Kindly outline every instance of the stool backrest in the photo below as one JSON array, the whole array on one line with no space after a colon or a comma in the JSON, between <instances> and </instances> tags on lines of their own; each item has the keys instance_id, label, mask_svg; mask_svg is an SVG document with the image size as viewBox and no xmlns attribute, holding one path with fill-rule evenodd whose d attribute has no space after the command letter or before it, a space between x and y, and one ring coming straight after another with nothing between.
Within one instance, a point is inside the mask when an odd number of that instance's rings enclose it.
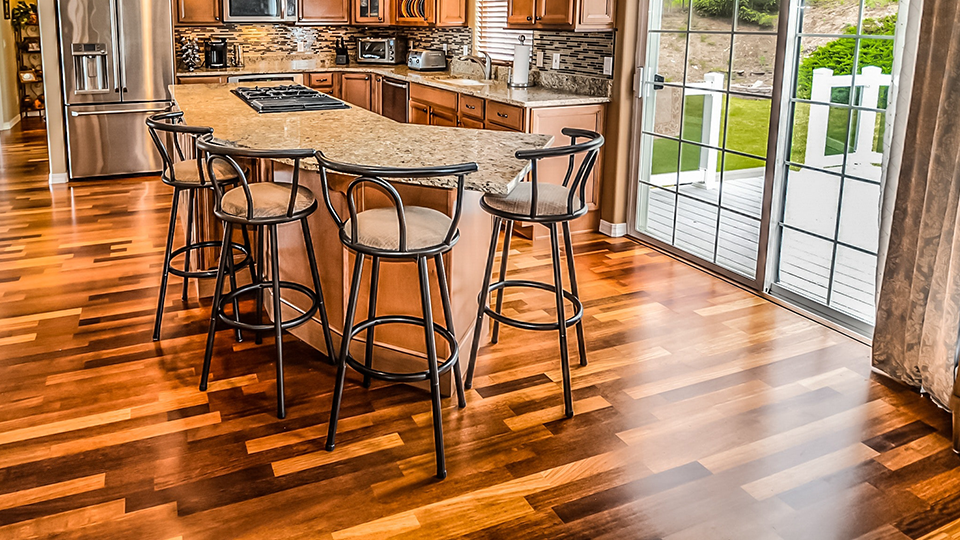
<instances>
[{"instance_id":1,"label":"stool backrest","mask_svg":"<svg viewBox=\"0 0 960 540\"><path fill-rule=\"evenodd\" d=\"M162 163L161 176L172 182L176 182L174 163L185 160L185 155L180 143L181 135L189 135L194 142L194 147L198 137L213 133L213 129L208 127L192 126L183 123L183 113L179 111L172 111L151 116L146 119L148 131L161 157ZM195 152L201 185L205 183L203 157L200 152Z\"/></svg>"},{"instance_id":2,"label":"stool backrest","mask_svg":"<svg viewBox=\"0 0 960 540\"><path fill-rule=\"evenodd\" d=\"M604 143L604 137L599 133L587 130L571 128L564 128L561 133L570 138L570 144L566 146L558 146L541 149L517 151L515 155L518 159L531 161L531 172L530 177L532 196L530 207L531 218L537 218L538 198L538 162L542 159L568 157L568 165L562 185L568 189L567 211L569 215L573 216L583 211L586 206L585 192L587 180L596 164L600 150ZM579 168L576 163L577 157L583 155ZM584 138L582 142L577 141Z\"/></svg>"},{"instance_id":3,"label":"stool backrest","mask_svg":"<svg viewBox=\"0 0 960 540\"><path fill-rule=\"evenodd\" d=\"M355 197L355 190L362 185L370 185L383 192L391 199L397 213L399 228L399 244L397 250L384 253L408 253L406 219L403 201L400 195L387 179L416 179L456 177L456 198L449 228L445 235L443 243L448 244L452 242L457 233L458 225L462 211L462 202L466 175L478 170L477 163L465 163L446 166L414 168L379 167L341 163L326 158L321 151L316 151L316 158L319 164L324 200L329 211L342 234L346 234L353 244L358 244L359 226L357 216ZM346 222L337 211L331 201L329 181L327 177L328 171L357 177L348 184L346 196L351 226L349 231L345 231Z\"/></svg>"},{"instance_id":4,"label":"stool backrest","mask_svg":"<svg viewBox=\"0 0 960 540\"><path fill-rule=\"evenodd\" d=\"M313 158L314 150L310 149L294 149L268 150L241 148L227 145L215 140L211 134L199 138L197 142L198 149L207 154L206 165L206 172L213 182L216 195L215 213L222 214L222 197L228 185L239 184L239 188L243 189L246 200L246 220L255 223L254 212L254 205L249 181L242 167L238 164L237 159L277 160L293 161L292 189L286 211L286 217L290 217L294 214L299 187L300 165L303 159ZM216 162L223 163L230 167L236 175L236 180L231 179L228 184L218 181L215 169Z\"/></svg>"}]
</instances>

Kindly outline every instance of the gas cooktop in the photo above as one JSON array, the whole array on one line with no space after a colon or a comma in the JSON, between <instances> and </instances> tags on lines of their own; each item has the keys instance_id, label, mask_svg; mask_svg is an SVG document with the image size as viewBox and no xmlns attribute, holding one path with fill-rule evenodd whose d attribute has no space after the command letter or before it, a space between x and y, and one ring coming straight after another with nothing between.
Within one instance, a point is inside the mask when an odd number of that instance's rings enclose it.
<instances>
[{"instance_id":1,"label":"gas cooktop","mask_svg":"<svg viewBox=\"0 0 960 540\"><path fill-rule=\"evenodd\" d=\"M349 109L350 106L337 99L302 85L283 85L264 87L238 87L231 91L260 114L267 113L306 111L320 111L344 109Z\"/></svg>"}]
</instances>

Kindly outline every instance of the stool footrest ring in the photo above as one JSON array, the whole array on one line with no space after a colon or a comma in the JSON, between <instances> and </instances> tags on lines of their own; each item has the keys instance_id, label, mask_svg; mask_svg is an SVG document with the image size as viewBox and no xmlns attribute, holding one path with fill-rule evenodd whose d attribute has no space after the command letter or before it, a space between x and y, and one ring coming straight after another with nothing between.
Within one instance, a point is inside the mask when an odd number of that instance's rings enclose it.
<instances>
[{"instance_id":1,"label":"stool footrest ring","mask_svg":"<svg viewBox=\"0 0 960 540\"><path fill-rule=\"evenodd\" d=\"M484 306L484 313L494 320L504 324L526 330L539 331L557 331L560 327L559 322L543 323L525 321L504 316L488 306ZM488 289L488 295L497 290L506 289L510 287L519 287L534 288L551 292L556 294L556 286L546 283L528 280L506 280L491 284ZM581 321L584 311L581 301L571 292L563 290L563 296L574 305L574 314L565 320L565 326L570 327Z\"/></svg>"},{"instance_id":2,"label":"stool footrest ring","mask_svg":"<svg viewBox=\"0 0 960 540\"><path fill-rule=\"evenodd\" d=\"M171 274L183 278L191 278L195 279L206 278L215 278L218 271L217 267L209 270L184 271L171 265L167 270ZM183 246L172 251L170 255L171 260L179 256L195 250L209 248L220 248L223 242L217 241L207 241L192 244L188 246ZM253 261L249 252L244 245L235 243L231 243L231 248L245 256L240 261L234 263L234 272L240 269L251 265Z\"/></svg>"},{"instance_id":3,"label":"stool footrest ring","mask_svg":"<svg viewBox=\"0 0 960 540\"><path fill-rule=\"evenodd\" d=\"M225 307L233 302L236 297L262 289L273 292L273 283L265 280L265 282L246 285L221 296L220 305L216 306L218 320L231 327L258 332L271 332L275 330L275 324L251 324L232 318L226 314ZM311 300L311 306L302 314L292 319L285 321L281 321L281 328L285 330L301 325L306 322L319 310L319 298L315 291L301 284L280 280L280 289L293 290L302 293Z\"/></svg>"},{"instance_id":4,"label":"stool footrest ring","mask_svg":"<svg viewBox=\"0 0 960 540\"><path fill-rule=\"evenodd\" d=\"M358 372L369 377L390 382L419 382L429 380L430 375L428 370L410 373L403 373L387 372L367 367L350 356L346 360L348 365ZM388 324L405 324L423 327L425 323L424 318L398 315L381 316L365 320L354 327L350 335L350 339L372 327ZM434 331L447 341L451 351L450 356L442 362L438 362L438 371L441 375L451 369L459 359L459 347L455 337L448 329L435 323Z\"/></svg>"}]
</instances>

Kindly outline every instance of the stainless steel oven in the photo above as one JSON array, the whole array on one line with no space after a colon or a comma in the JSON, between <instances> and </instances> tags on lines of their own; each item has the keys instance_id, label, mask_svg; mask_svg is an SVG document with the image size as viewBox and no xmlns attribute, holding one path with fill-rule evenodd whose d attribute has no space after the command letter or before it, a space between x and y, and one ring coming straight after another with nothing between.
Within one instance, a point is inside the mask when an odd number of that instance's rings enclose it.
<instances>
[{"instance_id":1,"label":"stainless steel oven","mask_svg":"<svg viewBox=\"0 0 960 540\"><path fill-rule=\"evenodd\" d=\"M297 22L297 0L224 0L223 6L225 22Z\"/></svg>"}]
</instances>

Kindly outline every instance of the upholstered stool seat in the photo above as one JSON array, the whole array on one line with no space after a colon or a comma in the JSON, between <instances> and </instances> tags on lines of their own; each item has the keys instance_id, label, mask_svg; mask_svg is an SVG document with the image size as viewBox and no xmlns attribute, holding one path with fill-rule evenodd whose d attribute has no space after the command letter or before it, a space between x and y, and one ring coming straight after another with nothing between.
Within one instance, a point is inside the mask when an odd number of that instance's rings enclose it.
<instances>
[{"instance_id":1,"label":"upholstered stool seat","mask_svg":"<svg viewBox=\"0 0 960 540\"><path fill-rule=\"evenodd\" d=\"M370 209L357 214L357 244L376 249L397 251L400 246L400 225L396 207ZM406 233L406 248L416 250L430 248L442 244L451 223L450 217L435 209L416 206L404 206ZM344 232L352 230L352 220L348 219L344 225Z\"/></svg>"},{"instance_id":2,"label":"upholstered stool seat","mask_svg":"<svg viewBox=\"0 0 960 540\"><path fill-rule=\"evenodd\" d=\"M533 198L533 184L529 182L522 182L506 196L500 196L488 194L482 197L483 205L504 214L522 215L526 218L530 217ZM571 191L562 185L544 183L537 186L537 206L535 215L539 217L558 216L569 214L568 203ZM579 197L574 193L573 202L574 209L581 206Z\"/></svg>"},{"instance_id":3,"label":"upholstered stool seat","mask_svg":"<svg viewBox=\"0 0 960 540\"><path fill-rule=\"evenodd\" d=\"M172 177L176 183L194 185L209 184L209 180L202 176L196 160L184 160L172 164L173 172ZM218 177L222 182L228 182L237 180L237 176L231 167L221 163L215 164Z\"/></svg>"},{"instance_id":4,"label":"upholstered stool seat","mask_svg":"<svg viewBox=\"0 0 960 540\"><path fill-rule=\"evenodd\" d=\"M291 197L292 185L283 183L261 182L259 183L250 183L248 187L253 204L253 219L266 219L286 217ZM241 218L248 217L247 199L244 187L237 187L226 192L223 196L221 202L221 208L224 213ZM302 186L298 186L293 212L294 216L308 210L316 204L316 198L310 190ZM222 165L222 162L215 162L214 165ZM217 179L221 180L218 172Z\"/></svg>"}]
</instances>

